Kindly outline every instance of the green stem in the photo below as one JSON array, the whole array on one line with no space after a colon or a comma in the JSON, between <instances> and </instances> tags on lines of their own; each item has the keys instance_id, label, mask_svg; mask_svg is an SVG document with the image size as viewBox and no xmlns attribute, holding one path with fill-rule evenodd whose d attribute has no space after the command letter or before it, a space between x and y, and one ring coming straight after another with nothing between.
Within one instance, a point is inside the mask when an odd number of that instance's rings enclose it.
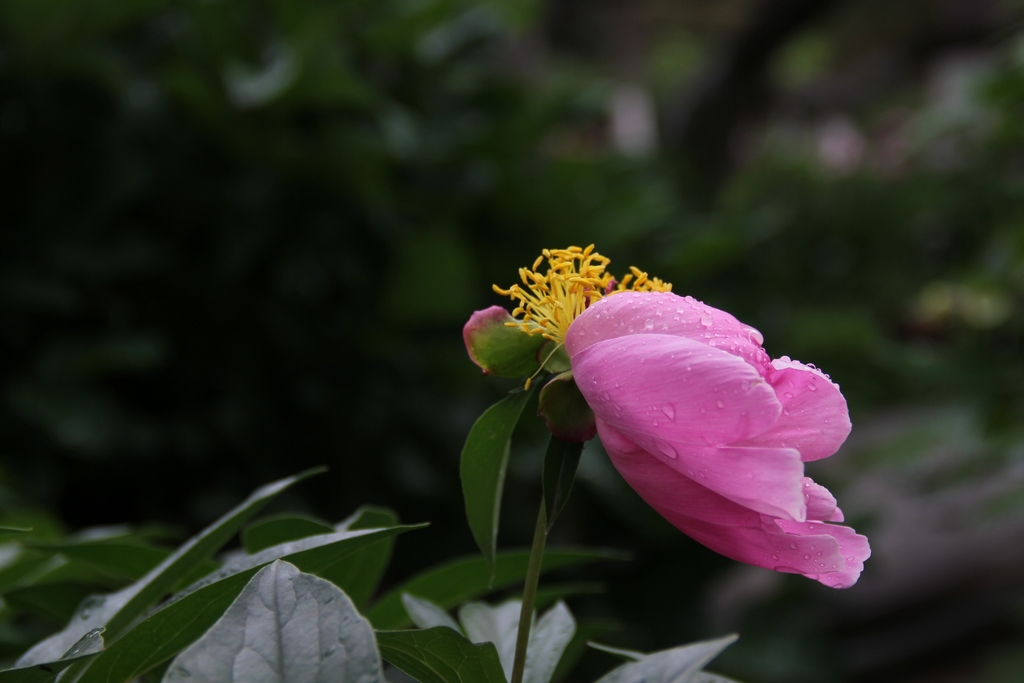
<instances>
[{"instance_id":1,"label":"green stem","mask_svg":"<svg viewBox=\"0 0 1024 683\"><path fill-rule=\"evenodd\" d=\"M545 504L542 499L537 520L525 582L512 674L510 683L522 683L530 632L532 623L533 611L547 534L547 518Z\"/></svg>"}]
</instances>

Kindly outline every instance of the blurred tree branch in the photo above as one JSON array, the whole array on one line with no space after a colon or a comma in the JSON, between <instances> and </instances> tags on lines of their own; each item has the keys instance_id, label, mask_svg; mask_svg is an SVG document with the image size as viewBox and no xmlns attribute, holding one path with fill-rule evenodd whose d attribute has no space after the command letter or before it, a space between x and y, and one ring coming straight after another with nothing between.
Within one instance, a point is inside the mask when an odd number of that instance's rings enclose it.
<instances>
[{"instance_id":1,"label":"blurred tree branch","mask_svg":"<svg viewBox=\"0 0 1024 683\"><path fill-rule=\"evenodd\" d=\"M748 23L727 46L700 83L666 118L665 127L669 142L692 170L699 171L698 180L703 189L712 189L720 183L729 167L728 147L730 136L739 120L760 108L767 96L764 80L765 70L778 50L798 32L846 0L767 0L756 6Z\"/></svg>"}]
</instances>

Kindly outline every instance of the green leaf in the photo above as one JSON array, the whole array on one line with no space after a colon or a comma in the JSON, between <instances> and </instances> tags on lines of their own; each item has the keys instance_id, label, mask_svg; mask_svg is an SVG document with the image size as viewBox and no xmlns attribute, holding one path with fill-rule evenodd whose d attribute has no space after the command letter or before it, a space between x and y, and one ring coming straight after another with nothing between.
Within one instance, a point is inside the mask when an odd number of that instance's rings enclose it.
<instances>
[{"instance_id":1,"label":"green leaf","mask_svg":"<svg viewBox=\"0 0 1024 683\"><path fill-rule=\"evenodd\" d=\"M337 566L326 569L318 575L342 588L359 609L363 608L374 594L386 568L390 560L395 540L394 536L389 536L368 546L357 554L348 558ZM398 516L394 511L384 508L369 506L361 506L351 518L339 524L338 530L350 530L393 527L398 523Z\"/></svg>"},{"instance_id":2,"label":"green leaf","mask_svg":"<svg viewBox=\"0 0 1024 683\"><path fill-rule=\"evenodd\" d=\"M488 564L493 566L496 548L499 516L504 480L509 456L511 436L525 405L533 393L532 389L514 393L487 409L474 424L466 440L461 457L460 472L468 522L475 540Z\"/></svg>"},{"instance_id":3,"label":"green leaf","mask_svg":"<svg viewBox=\"0 0 1024 683\"><path fill-rule=\"evenodd\" d=\"M29 543L25 545L36 549L55 552L116 578L132 581L139 579L170 555L170 551L137 540L121 539L102 539L71 542L39 543Z\"/></svg>"},{"instance_id":4,"label":"green leaf","mask_svg":"<svg viewBox=\"0 0 1024 683\"><path fill-rule=\"evenodd\" d=\"M547 430L562 441L582 443L591 439L596 435L596 421L595 414L578 388L571 371L566 371L556 376L543 387L540 393L537 414L545 419Z\"/></svg>"},{"instance_id":5,"label":"green leaf","mask_svg":"<svg viewBox=\"0 0 1024 683\"><path fill-rule=\"evenodd\" d=\"M421 572L389 592L374 604L366 615L377 629L397 629L411 624L401 602L401 593L408 593L431 601L446 609L450 609L464 602L521 582L525 576L529 559L529 549L497 553L493 584L490 580L487 564L482 558L471 556L456 559ZM544 555L541 568L543 572L600 560L626 560L629 556L619 551L607 549L549 549Z\"/></svg>"},{"instance_id":6,"label":"green leaf","mask_svg":"<svg viewBox=\"0 0 1024 683\"><path fill-rule=\"evenodd\" d=\"M28 549L17 543L2 543L0 547L0 594L10 587L23 585L23 579L34 572L49 559L49 555L35 550Z\"/></svg>"},{"instance_id":7,"label":"green leaf","mask_svg":"<svg viewBox=\"0 0 1024 683\"><path fill-rule=\"evenodd\" d=\"M561 374L571 369L571 361L565 348L564 344L557 344L550 340L538 351L538 358L542 360L544 364L543 366L546 371L553 374Z\"/></svg>"},{"instance_id":8,"label":"green leaf","mask_svg":"<svg viewBox=\"0 0 1024 683\"><path fill-rule=\"evenodd\" d=\"M18 660L20 667L54 660L88 632L96 628L105 627L112 638L118 638L137 617L174 587L184 577L197 569L236 533L241 525L274 497L290 486L323 470L315 469L266 485L257 490L246 500L182 546L137 582L118 592L86 601L80 611L63 630L35 645Z\"/></svg>"},{"instance_id":9,"label":"green leaf","mask_svg":"<svg viewBox=\"0 0 1024 683\"><path fill-rule=\"evenodd\" d=\"M421 629L427 629L439 626L448 627L464 635L461 627L444 609L430 601L413 596L404 592L401 597L403 605L409 617L416 626Z\"/></svg>"},{"instance_id":10,"label":"green leaf","mask_svg":"<svg viewBox=\"0 0 1024 683\"><path fill-rule=\"evenodd\" d=\"M426 630L400 631L377 631L377 641L383 658L421 683L507 683L494 645L490 643L474 645L457 632L447 627L436 627Z\"/></svg>"},{"instance_id":11,"label":"green leaf","mask_svg":"<svg viewBox=\"0 0 1024 683\"><path fill-rule=\"evenodd\" d=\"M0 671L0 683L49 683L54 680L59 673L74 664L88 660L96 656L95 654L88 654L77 657L32 665L30 666Z\"/></svg>"},{"instance_id":12,"label":"green leaf","mask_svg":"<svg viewBox=\"0 0 1024 683\"><path fill-rule=\"evenodd\" d=\"M72 665L93 658L102 651L104 643L102 636L104 630L100 628L88 632L77 642L58 660L51 662L41 663L22 668L0 671L0 683L49 683L54 680L60 672Z\"/></svg>"},{"instance_id":13,"label":"green leaf","mask_svg":"<svg viewBox=\"0 0 1024 683\"><path fill-rule=\"evenodd\" d=\"M190 683L325 683L333 681L351 681L355 683L374 683L381 680L381 666L372 630L345 594L328 581L303 573L286 561L278 560L258 571L224 614L203 636L175 659L162 680L167 683L186 680Z\"/></svg>"},{"instance_id":14,"label":"green leaf","mask_svg":"<svg viewBox=\"0 0 1024 683\"><path fill-rule=\"evenodd\" d=\"M609 633L623 630L622 624L614 620L598 618L586 618L578 621L576 633L564 652L552 677L552 681L556 682L564 680L587 651L589 643L596 637L603 636Z\"/></svg>"},{"instance_id":15,"label":"green leaf","mask_svg":"<svg viewBox=\"0 0 1024 683\"><path fill-rule=\"evenodd\" d=\"M468 640L477 644L487 642L494 644L506 678L511 679L520 613L523 602L516 600L510 600L494 606L481 602L469 602L461 606L458 612L459 620Z\"/></svg>"},{"instance_id":16,"label":"green leaf","mask_svg":"<svg viewBox=\"0 0 1024 683\"><path fill-rule=\"evenodd\" d=\"M76 582L95 585L112 584L110 588L117 587L118 582L113 582L102 573L84 563L72 561L62 554L58 553L50 556L24 574L14 585L10 586L8 590L14 590L28 586L38 586L69 582Z\"/></svg>"},{"instance_id":17,"label":"green leaf","mask_svg":"<svg viewBox=\"0 0 1024 683\"><path fill-rule=\"evenodd\" d=\"M467 637L474 643L491 642L495 644L505 675L510 678L513 665L522 601L511 600L496 606L492 606L479 602L466 603L459 611L459 617ZM563 602L559 602L536 622L530 632L523 678L524 683L549 683L560 658L572 639L576 629L575 621Z\"/></svg>"},{"instance_id":18,"label":"green leaf","mask_svg":"<svg viewBox=\"0 0 1024 683\"><path fill-rule=\"evenodd\" d=\"M283 513L258 520L245 529L242 534L242 545L245 551L250 554L258 552L269 547L290 541L335 531L332 526L308 516Z\"/></svg>"},{"instance_id":19,"label":"green leaf","mask_svg":"<svg viewBox=\"0 0 1024 683\"><path fill-rule=\"evenodd\" d=\"M583 448L583 442L568 443L552 435L544 457L542 486L547 519L547 529L550 531L556 518L564 507L571 492Z\"/></svg>"},{"instance_id":20,"label":"green leaf","mask_svg":"<svg viewBox=\"0 0 1024 683\"><path fill-rule=\"evenodd\" d=\"M419 526L401 526L387 529L344 531L302 539L270 548L253 555L239 558L175 596L172 601L150 615L109 646L106 652L95 660L80 679L78 683L106 683L130 680L172 657L201 636L224 612L259 569L280 558L294 565L304 572L319 575L323 570L334 566L380 540Z\"/></svg>"},{"instance_id":21,"label":"green leaf","mask_svg":"<svg viewBox=\"0 0 1024 683\"><path fill-rule=\"evenodd\" d=\"M60 582L34 586L27 586L9 591L4 596L4 601L14 609L35 613L52 619L59 624L65 623L72 617L83 600L96 590L95 585L91 585L71 582Z\"/></svg>"},{"instance_id":22,"label":"green leaf","mask_svg":"<svg viewBox=\"0 0 1024 683\"><path fill-rule=\"evenodd\" d=\"M527 334L517 327L510 327L506 323L516 322L503 307L497 306L492 307L474 312L463 330L464 341L471 360L484 370L485 374L506 378L518 378L532 375L540 366L538 359L538 352L548 341L540 335Z\"/></svg>"},{"instance_id":23,"label":"green leaf","mask_svg":"<svg viewBox=\"0 0 1024 683\"><path fill-rule=\"evenodd\" d=\"M722 651L736 640L737 636L731 635L719 639L704 641L646 655L638 661L626 663L602 677L597 683L696 683L707 679L701 678L703 667Z\"/></svg>"}]
</instances>

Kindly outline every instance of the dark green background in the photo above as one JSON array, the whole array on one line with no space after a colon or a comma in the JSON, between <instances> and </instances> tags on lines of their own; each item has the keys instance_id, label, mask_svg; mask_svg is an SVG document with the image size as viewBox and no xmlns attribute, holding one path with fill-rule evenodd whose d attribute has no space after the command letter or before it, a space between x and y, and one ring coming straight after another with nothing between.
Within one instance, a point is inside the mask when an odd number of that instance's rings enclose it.
<instances>
[{"instance_id":1,"label":"dark green background","mask_svg":"<svg viewBox=\"0 0 1024 683\"><path fill-rule=\"evenodd\" d=\"M682 2L661 35L636 34L650 49L626 79L646 85L662 108L665 142L655 155L626 156L610 143L608 105L626 48L597 49L587 27L623 5L453 0L7 0L0 5L0 432L4 486L0 503L12 521L47 510L68 528L159 520L193 531L262 483L323 462L331 472L306 484L289 503L335 521L365 502L392 506L406 522L432 521L433 527L401 538L388 581L474 548L462 512L457 453L473 419L510 385L482 377L463 352L461 326L473 310L501 302L489 285L509 285L543 248L595 242L619 273L635 265L761 329L768 352L816 363L843 386L855 425L849 448L811 473L854 502L850 519L875 542L862 584L840 595L799 578L741 570L673 531L621 484L598 449L587 449L578 487L551 540L631 549L634 562L590 570L610 591L570 602L579 615L618 628L594 636L604 642L649 650L738 629L742 636L718 668L752 683L782 681L1014 681L1024 674L1024 546L1022 295L1024 291L1024 72L1013 22L980 36L986 61L965 114L937 108L925 67L842 110L865 134L870 154L852 168L830 168L814 153L815 113L753 107L743 114L755 143L736 165L727 146L710 162L670 137L673 104L742 25L746 4L722 3L724 20L699 3ZM765 80L777 103L876 47L875 2L849 2L850 9L780 42ZM537 503L544 436L538 422L518 433L503 512L500 546L527 544ZM892 44L910 44L939 3L914 2L884 20ZM592 652L574 678L589 681L613 660ZM914 545L915 531L941 536L937 546ZM899 160L882 155L894 138Z\"/></svg>"}]
</instances>

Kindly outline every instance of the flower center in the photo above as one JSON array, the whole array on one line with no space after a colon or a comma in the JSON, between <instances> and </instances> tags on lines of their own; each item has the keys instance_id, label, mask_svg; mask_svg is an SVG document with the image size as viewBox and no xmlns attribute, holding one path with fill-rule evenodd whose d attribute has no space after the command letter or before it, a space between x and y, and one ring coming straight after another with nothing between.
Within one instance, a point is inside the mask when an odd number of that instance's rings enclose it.
<instances>
[{"instance_id":1,"label":"flower center","mask_svg":"<svg viewBox=\"0 0 1024 683\"><path fill-rule=\"evenodd\" d=\"M619 281L604 271L610 260L594 251L594 244L584 248L573 246L564 249L544 250L530 269L520 268L519 272L523 285L515 284L506 290L494 285L492 289L519 302L511 315L518 320L507 325L518 327L529 334L539 334L559 344L563 344L570 324L595 300L623 291L671 291L671 285L634 267ZM539 272L546 258L547 272Z\"/></svg>"}]
</instances>

